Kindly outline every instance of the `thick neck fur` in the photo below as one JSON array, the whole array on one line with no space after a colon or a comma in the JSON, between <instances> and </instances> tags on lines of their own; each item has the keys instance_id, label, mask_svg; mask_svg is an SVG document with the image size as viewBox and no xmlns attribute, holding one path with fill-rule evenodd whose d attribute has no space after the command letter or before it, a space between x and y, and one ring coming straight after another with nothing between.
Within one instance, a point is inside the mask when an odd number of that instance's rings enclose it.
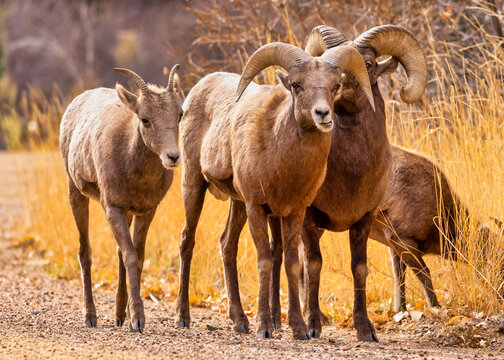
<instances>
[{"instance_id":1,"label":"thick neck fur","mask_svg":"<svg viewBox=\"0 0 504 360\"><path fill-rule=\"evenodd\" d=\"M306 129L299 124L308 123L308 119L294 119L294 102L291 95L282 88L277 88L266 102L259 113L251 119L249 131L251 136L254 140L250 142L250 151L255 158L253 162L264 169L259 180L262 186L261 193L254 192L254 201L264 202L268 204L274 213L285 216L293 209L309 205L313 199L324 178L327 158L329 153L331 133L324 133L313 127ZM254 179L259 175L255 172Z\"/></svg>"}]
</instances>

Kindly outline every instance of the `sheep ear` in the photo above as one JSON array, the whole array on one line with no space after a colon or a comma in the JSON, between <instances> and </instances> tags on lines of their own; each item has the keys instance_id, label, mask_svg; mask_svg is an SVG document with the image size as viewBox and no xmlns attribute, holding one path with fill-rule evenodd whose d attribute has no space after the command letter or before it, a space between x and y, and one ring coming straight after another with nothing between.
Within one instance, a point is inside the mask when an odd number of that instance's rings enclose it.
<instances>
[{"instance_id":1,"label":"sheep ear","mask_svg":"<svg viewBox=\"0 0 504 360\"><path fill-rule=\"evenodd\" d=\"M394 72L398 66L398 62L395 58L391 57L390 57L387 59L377 63L374 71L375 73L376 78L380 77L380 76L389 74Z\"/></svg>"},{"instance_id":2,"label":"sheep ear","mask_svg":"<svg viewBox=\"0 0 504 360\"><path fill-rule=\"evenodd\" d=\"M130 109L136 113L137 109L137 96L127 90L121 85L117 83L116 86L116 91L118 96L123 103Z\"/></svg>"},{"instance_id":3,"label":"sheep ear","mask_svg":"<svg viewBox=\"0 0 504 360\"><path fill-rule=\"evenodd\" d=\"M278 80L278 81L282 83L285 88L290 91L290 86L288 78L288 74L278 70L275 71L275 76Z\"/></svg>"}]
</instances>

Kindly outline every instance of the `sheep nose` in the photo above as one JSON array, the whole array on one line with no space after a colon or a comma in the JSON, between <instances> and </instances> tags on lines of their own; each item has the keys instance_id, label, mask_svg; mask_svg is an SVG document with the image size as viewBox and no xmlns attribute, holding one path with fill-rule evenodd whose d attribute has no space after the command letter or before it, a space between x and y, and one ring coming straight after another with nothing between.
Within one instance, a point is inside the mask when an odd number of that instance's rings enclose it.
<instances>
[{"instance_id":1,"label":"sheep nose","mask_svg":"<svg viewBox=\"0 0 504 360\"><path fill-rule=\"evenodd\" d=\"M317 115L321 117L321 119L323 119L328 115L330 111L327 109L316 109L315 112Z\"/></svg>"},{"instance_id":2,"label":"sheep nose","mask_svg":"<svg viewBox=\"0 0 504 360\"><path fill-rule=\"evenodd\" d=\"M176 163L179 158L179 154L172 154L174 155L167 154L168 159L172 161L174 163Z\"/></svg>"}]
</instances>

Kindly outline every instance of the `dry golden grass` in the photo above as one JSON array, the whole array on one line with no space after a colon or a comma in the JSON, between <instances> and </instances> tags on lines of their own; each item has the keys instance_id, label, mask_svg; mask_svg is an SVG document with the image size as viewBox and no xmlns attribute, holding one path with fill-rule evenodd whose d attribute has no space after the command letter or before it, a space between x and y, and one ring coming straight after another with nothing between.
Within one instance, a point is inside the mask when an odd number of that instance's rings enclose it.
<instances>
[{"instance_id":1,"label":"dry golden grass","mask_svg":"<svg viewBox=\"0 0 504 360\"><path fill-rule=\"evenodd\" d=\"M496 291L501 284L503 258L502 237L492 249L486 263L482 265L477 250L481 248L474 219L488 220L490 216L504 218L504 99L502 83L504 76L503 51L490 36L483 34L484 42L474 47L481 52L473 61L461 57L452 49L443 55L435 53L429 57L429 70L436 75L429 86L437 95L424 97L422 106L410 106L390 99L396 98L400 82L395 74L383 92L387 103L389 133L392 142L428 155L446 174L452 186L473 215L472 219L460 219L460 228L466 221L470 223L469 230L460 240L460 252L468 259L468 264L444 260L436 256L426 258L432 272L434 284L441 303L451 306L467 306L471 309L495 314L501 307ZM67 200L66 177L59 153L51 153L44 156L45 162L35 170L35 180L27 189L28 212L30 216L29 232L36 238L38 249L44 250L49 263L49 271L57 276L76 278L80 274L77 260L78 240L77 233ZM176 171L175 181L159 208L148 237L145 267L145 277L149 284L159 283L165 293L175 295L177 287L178 248L184 217L180 188L180 172ZM216 200L208 194L198 229L191 273L191 294L204 298L210 295L220 296L225 294L218 240L226 220L228 204ZM324 261L321 284L322 307L336 318L353 303L353 289L347 233L334 234L325 232L321 245ZM116 276L116 246L98 203L91 202L90 234L93 252L93 277L96 282L113 282ZM374 241L369 241L369 254L368 301L389 309L393 295L393 281L387 248ZM238 258L240 287L245 305L254 306L257 294L256 253L247 226L241 236ZM421 286L408 270L407 287L407 299L411 304L423 298ZM457 77L451 64L461 63L465 65L465 78ZM269 72L266 80L273 81L273 73ZM285 276L282 281L285 290Z\"/></svg>"}]
</instances>

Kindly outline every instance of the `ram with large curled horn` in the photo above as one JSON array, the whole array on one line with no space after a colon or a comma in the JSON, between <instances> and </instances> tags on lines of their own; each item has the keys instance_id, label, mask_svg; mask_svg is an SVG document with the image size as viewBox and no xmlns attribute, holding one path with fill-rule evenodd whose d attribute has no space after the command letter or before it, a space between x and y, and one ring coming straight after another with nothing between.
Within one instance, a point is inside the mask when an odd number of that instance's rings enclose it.
<instances>
[{"instance_id":1,"label":"ram with large curled horn","mask_svg":"<svg viewBox=\"0 0 504 360\"><path fill-rule=\"evenodd\" d=\"M239 235L247 219L257 251L259 276L258 333L265 338L271 337L274 327L269 308L269 282L273 261L268 241L267 220L272 217L282 222L281 235L283 239L289 290L289 305L288 320L296 339L309 339L307 328L300 311L298 287L299 270L297 245L306 207L311 203L325 176L334 119L333 105L345 72L353 74L370 103L370 107L374 106L369 80L363 59L354 47L340 47L327 51L320 57L312 57L300 48L282 43L271 43L260 48L250 58L241 75L226 73L216 73L206 76L192 88L184 104L184 114L180 129L183 167L182 191L186 217L180 246L181 252L180 286L177 302L177 327L188 327L190 319L188 297L190 266L196 228L207 188L218 199L231 199L228 221L220 242L229 302L229 314L237 332L249 332L249 322L241 307L236 270L236 254ZM275 86L251 84L257 73L272 65L282 66L289 73L281 75L282 84Z\"/></svg>"},{"instance_id":2,"label":"ram with large curled horn","mask_svg":"<svg viewBox=\"0 0 504 360\"><path fill-rule=\"evenodd\" d=\"M420 98L425 88L427 76L425 57L418 43L410 33L399 26L386 25L374 28L361 35L353 42L348 42L342 33L328 25L315 27L307 40L306 51L314 56L320 56L340 46L351 46L358 50L365 61L376 107L375 111L367 105L366 96L352 74L347 73L335 101L334 108L336 124L332 133L332 144L328 160L326 178L311 206L307 210L302 232L305 266L303 274L305 286L303 297L310 335L314 337L320 336L321 324L318 296L319 279L322 260L319 241L324 229L337 232L349 230L350 239L352 272L354 279L354 310L353 317L358 339L366 341L378 341L373 327L366 314L367 239L388 184L392 162L391 149L387 136L384 102L377 84L377 77L395 71L399 61L407 71L408 82L401 92L403 101L414 102ZM282 241L277 234L280 224L272 222L272 247L275 259L273 267L271 309L275 324L280 325L280 314L279 289ZM387 59L377 63L376 58L382 55L392 55Z\"/></svg>"},{"instance_id":3,"label":"ram with large curled horn","mask_svg":"<svg viewBox=\"0 0 504 360\"><path fill-rule=\"evenodd\" d=\"M456 225L457 218L456 214L466 214L471 221L476 221L482 248L491 247L504 227L503 223L493 217L491 223L481 224L476 218L469 216L469 212L455 192L451 189L446 176L433 162L423 155L392 145L392 172L385 195L380 204L377 220L373 224L370 237L390 247L394 276L394 310L397 312L406 310L405 281L406 266L410 267L422 286L428 306L438 306L439 302L435 293L429 268L423 259L424 254L458 253L453 244L465 239L460 233L465 231ZM422 95L426 77L424 57L412 35L402 28L388 25L371 29L357 38L354 42L360 46L356 47L363 52L366 47L373 46L377 54L387 54L400 59L410 79L401 94L403 100L410 102L418 98ZM340 39L339 45L346 42L344 36L336 30L328 26L320 26L313 30L307 45L307 51L312 54L321 54L327 49L334 47L334 38ZM395 43L407 44L401 50L394 47ZM394 61L392 57L382 63ZM406 34L402 40L400 34ZM377 67L384 66L378 63Z\"/></svg>"}]
</instances>

